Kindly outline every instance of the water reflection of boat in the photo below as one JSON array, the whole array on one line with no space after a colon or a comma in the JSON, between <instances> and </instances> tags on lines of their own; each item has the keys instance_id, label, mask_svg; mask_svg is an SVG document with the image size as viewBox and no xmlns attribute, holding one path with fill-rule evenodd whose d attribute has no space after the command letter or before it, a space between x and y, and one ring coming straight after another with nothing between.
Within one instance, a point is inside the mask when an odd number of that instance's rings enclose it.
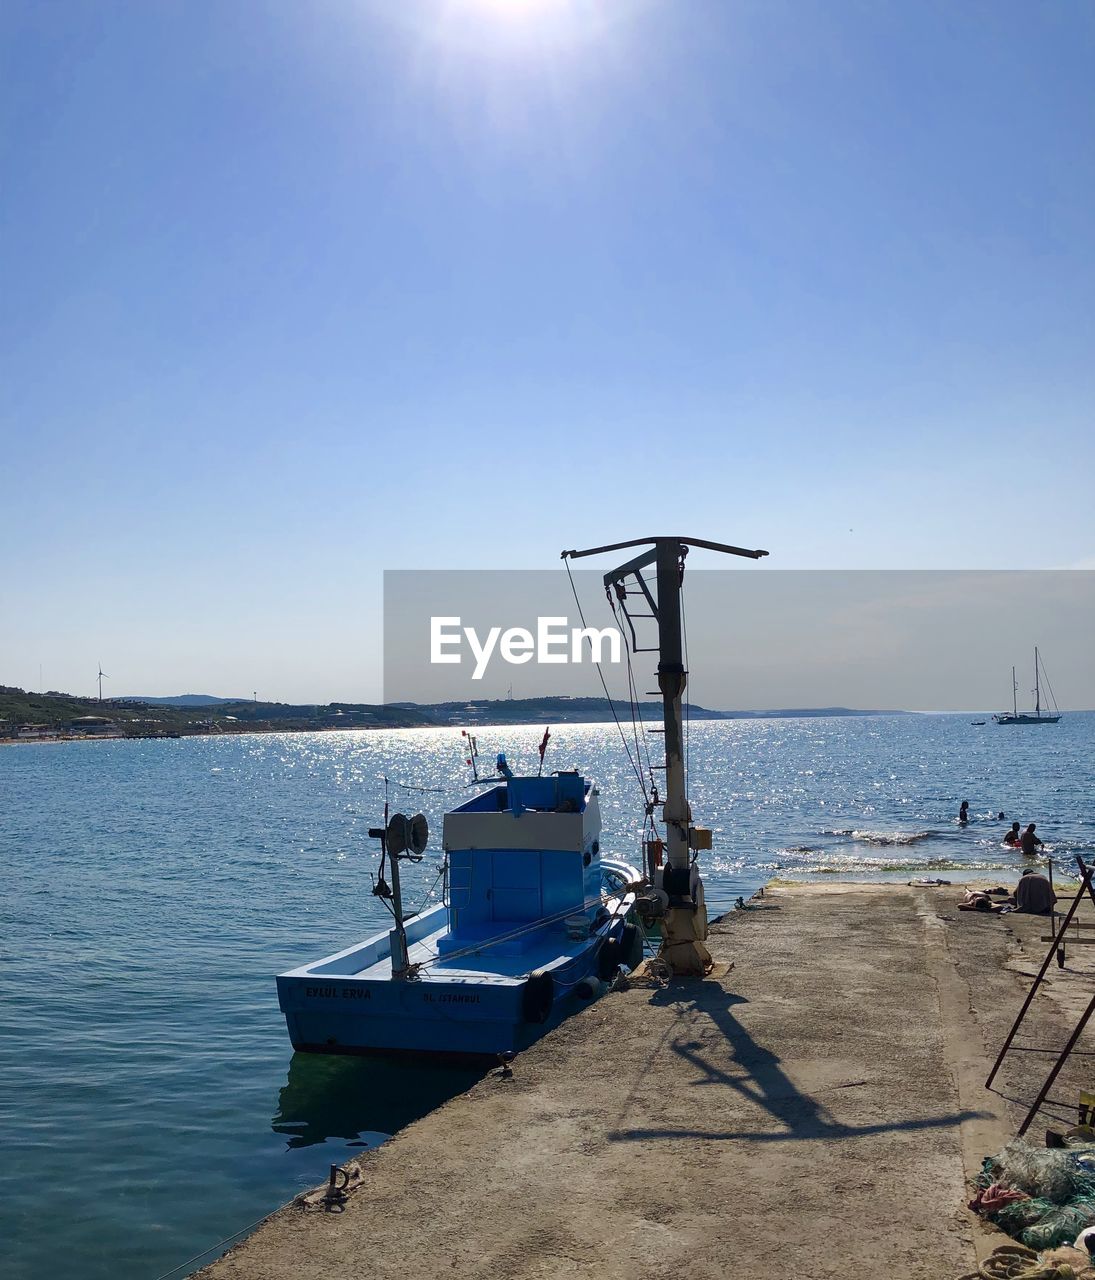
<instances>
[{"instance_id":1,"label":"water reflection of boat","mask_svg":"<svg viewBox=\"0 0 1095 1280\"><path fill-rule=\"evenodd\" d=\"M277 1112L271 1123L273 1131L287 1136L289 1149L307 1147L335 1139L344 1139L349 1146L372 1147L470 1087L483 1075L482 1069L438 1065L430 1061L400 1062L392 1059L296 1054L290 1060L287 1083L280 1089Z\"/></svg>"}]
</instances>

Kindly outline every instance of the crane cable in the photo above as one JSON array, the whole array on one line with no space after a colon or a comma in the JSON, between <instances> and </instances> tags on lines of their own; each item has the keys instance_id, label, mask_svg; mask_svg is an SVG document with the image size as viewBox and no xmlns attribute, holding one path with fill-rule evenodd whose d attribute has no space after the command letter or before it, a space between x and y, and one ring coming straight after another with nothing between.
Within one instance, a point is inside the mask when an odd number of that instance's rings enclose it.
<instances>
[{"instance_id":1,"label":"crane cable","mask_svg":"<svg viewBox=\"0 0 1095 1280\"><path fill-rule=\"evenodd\" d=\"M638 764L634 758L624 730L616 711L613 698L610 692L599 660L593 659L613 717L620 735L628 761L636 777L644 798L644 803L649 803L645 784L640 767L641 759ZM583 630L588 630L584 614L568 560L564 560L565 566ZM591 658L593 653L592 642L590 642Z\"/></svg>"},{"instance_id":2,"label":"crane cable","mask_svg":"<svg viewBox=\"0 0 1095 1280\"><path fill-rule=\"evenodd\" d=\"M644 869L647 862L645 848L648 841L654 843L661 839L653 814L659 800L649 745L649 736L639 708L631 649L624 638L627 666L629 699L632 718L632 733L635 744L634 758L599 662L595 662L601 682L630 764L639 784L644 806L644 822L640 841ZM584 629L587 624L568 561L564 560L579 616ZM606 595L617 627L623 637L615 601L606 587ZM644 750L647 774L650 781L649 792L644 780L642 769ZM642 729L642 747L640 747L639 725ZM626 615L626 604L621 602L621 607Z\"/></svg>"},{"instance_id":3,"label":"crane cable","mask_svg":"<svg viewBox=\"0 0 1095 1280\"><path fill-rule=\"evenodd\" d=\"M685 676L682 758L685 788L685 794L688 795L690 730L690 671L684 586L684 567L682 559L680 567L680 578L679 593L681 613Z\"/></svg>"}]
</instances>

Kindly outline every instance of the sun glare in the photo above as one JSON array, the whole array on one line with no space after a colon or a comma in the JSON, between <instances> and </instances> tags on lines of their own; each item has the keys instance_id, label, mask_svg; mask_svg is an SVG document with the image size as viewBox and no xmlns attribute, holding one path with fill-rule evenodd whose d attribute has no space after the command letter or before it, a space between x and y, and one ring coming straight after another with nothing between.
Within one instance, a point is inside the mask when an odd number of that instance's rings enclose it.
<instances>
[{"instance_id":1,"label":"sun glare","mask_svg":"<svg viewBox=\"0 0 1095 1280\"><path fill-rule=\"evenodd\" d=\"M565 8L565 0L471 0L476 7L508 17L531 16L538 13Z\"/></svg>"},{"instance_id":2,"label":"sun glare","mask_svg":"<svg viewBox=\"0 0 1095 1280\"><path fill-rule=\"evenodd\" d=\"M611 6L603 0L422 0L421 4L393 6L382 11L389 20L411 34L414 46L414 78L453 104L478 102L490 121L490 131L509 136L519 131L550 100L563 116L583 102L588 112L590 98L615 74L632 65L633 42L627 31L637 11L656 0L634 0L628 5ZM573 119L562 132L572 142L576 131Z\"/></svg>"},{"instance_id":3,"label":"sun glare","mask_svg":"<svg viewBox=\"0 0 1095 1280\"><path fill-rule=\"evenodd\" d=\"M548 51L570 54L601 39L607 25L605 13L598 0L438 0L433 27L419 27L424 37L446 44L474 49L480 53L511 59L536 52L542 54Z\"/></svg>"}]
</instances>

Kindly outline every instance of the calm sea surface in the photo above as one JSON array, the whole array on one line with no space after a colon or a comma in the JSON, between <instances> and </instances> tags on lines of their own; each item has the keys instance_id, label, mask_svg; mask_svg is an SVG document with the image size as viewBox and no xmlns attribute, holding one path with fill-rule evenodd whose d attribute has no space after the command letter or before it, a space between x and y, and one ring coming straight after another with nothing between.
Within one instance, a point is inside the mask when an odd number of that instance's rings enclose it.
<instances>
[{"instance_id":1,"label":"calm sea surface","mask_svg":"<svg viewBox=\"0 0 1095 1280\"><path fill-rule=\"evenodd\" d=\"M475 1073L292 1055L277 1006L273 974L355 942L388 922L369 890L376 849L366 830L380 819L385 773L394 807L427 812L434 835L425 862L409 871L408 900L427 897L440 869L440 814L460 797L466 773L458 729L31 745L0 747L0 859L5 889L0 906L0 1236L4 1275L14 1280L65 1274L96 1280L154 1280L178 1267L183 1275L214 1255L190 1259L326 1177L327 1170L470 1084ZM691 799L696 820L715 828L715 851L702 856L712 915L772 877L945 878L981 873L1013 883L1021 858L1001 845L996 812L1037 825L1058 861L1095 849L1094 714L1072 714L1055 727L973 727L968 716L840 718L695 723L690 736ZM605 852L638 859L641 799L614 726L567 726L554 731L547 768L580 767L602 786ZM533 765L540 729L478 729L483 760L503 749L515 767ZM963 830L954 819L963 798L977 819Z\"/></svg>"}]
</instances>

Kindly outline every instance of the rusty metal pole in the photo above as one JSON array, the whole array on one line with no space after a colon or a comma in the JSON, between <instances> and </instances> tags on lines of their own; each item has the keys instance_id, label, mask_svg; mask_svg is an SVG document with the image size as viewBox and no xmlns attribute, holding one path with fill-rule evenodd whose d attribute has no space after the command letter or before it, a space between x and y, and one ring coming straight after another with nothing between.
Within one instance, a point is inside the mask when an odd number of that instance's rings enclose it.
<instances>
[{"instance_id":1,"label":"rusty metal pole","mask_svg":"<svg viewBox=\"0 0 1095 1280\"><path fill-rule=\"evenodd\" d=\"M1059 1073L1095 1010L1095 996L1093 996L1072 1035L1062 1050L1035 1101L1018 1131L1018 1136L1023 1136L1031 1124L1053 1085Z\"/></svg>"},{"instance_id":2,"label":"rusty metal pole","mask_svg":"<svg viewBox=\"0 0 1095 1280\"><path fill-rule=\"evenodd\" d=\"M1090 881L1090 872L1078 857L1081 870L1082 882L1077 894L1052 942L1040 969L1001 1049L985 1084L989 1089L1001 1065L1044 977L1054 957L1056 950L1063 942L1065 932L1082 899L1084 892L1092 893Z\"/></svg>"}]
</instances>

